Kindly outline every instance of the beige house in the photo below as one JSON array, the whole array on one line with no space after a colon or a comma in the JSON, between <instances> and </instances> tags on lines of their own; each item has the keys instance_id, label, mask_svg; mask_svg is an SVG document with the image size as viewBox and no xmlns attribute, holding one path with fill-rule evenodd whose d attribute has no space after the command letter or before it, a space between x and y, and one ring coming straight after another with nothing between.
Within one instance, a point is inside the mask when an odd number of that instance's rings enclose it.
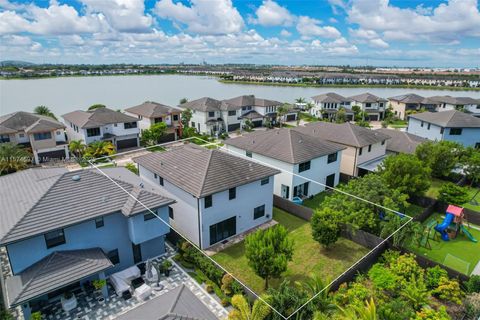
<instances>
[{"instance_id":1,"label":"beige house","mask_svg":"<svg viewBox=\"0 0 480 320\"><path fill-rule=\"evenodd\" d=\"M0 143L5 143L9 142L23 145L31 149L34 156L34 162L37 164L54 159L69 159L68 145L64 131L65 127L62 123L50 117L35 114L21 111L1 116L0 119Z\"/></svg>"},{"instance_id":2,"label":"beige house","mask_svg":"<svg viewBox=\"0 0 480 320\"><path fill-rule=\"evenodd\" d=\"M386 156L386 142L390 137L380 132L348 123L339 124L324 122L315 122L293 129L299 131L305 134L342 145L347 148L342 151L340 171L342 177L345 178L360 176L372 171L376 171L377 167L383 160Z\"/></svg>"}]
</instances>

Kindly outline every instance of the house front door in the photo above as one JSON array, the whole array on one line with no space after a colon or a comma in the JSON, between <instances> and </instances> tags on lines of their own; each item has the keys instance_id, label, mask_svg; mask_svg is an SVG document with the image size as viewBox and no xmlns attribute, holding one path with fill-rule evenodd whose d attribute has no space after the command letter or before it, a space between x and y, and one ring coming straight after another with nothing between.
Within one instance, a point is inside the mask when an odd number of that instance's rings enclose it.
<instances>
[{"instance_id":1,"label":"house front door","mask_svg":"<svg viewBox=\"0 0 480 320\"><path fill-rule=\"evenodd\" d=\"M136 264L142 261L142 257L141 248L140 244L135 245L137 244L132 243L132 247L134 263Z\"/></svg>"},{"instance_id":2,"label":"house front door","mask_svg":"<svg viewBox=\"0 0 480 320\"><path fill-rule=\"evenodd\" d=\"M282 198L287 199L289 199L289 186L284 185L282 184L281 188L281 192Z\"/></svg>"}]
</instances>

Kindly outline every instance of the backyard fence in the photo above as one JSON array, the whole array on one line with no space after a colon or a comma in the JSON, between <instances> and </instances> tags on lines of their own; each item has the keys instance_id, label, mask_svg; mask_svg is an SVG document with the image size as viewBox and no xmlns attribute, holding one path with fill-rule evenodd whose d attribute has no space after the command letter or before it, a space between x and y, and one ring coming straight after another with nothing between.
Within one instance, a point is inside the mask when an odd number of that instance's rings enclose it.
<instances>
[{"instance_id":1,"label":"backyard fence","mask_svg":"<svg viewBox=\"0 0 480 320\"><path fill-rule=\"evenodd\" d=\"M284 199L274 194L273 198L273 202L274 206L279 208L291 214L307 221L310 221L313 214L313 210L309 208L304 206L298 205L286 199Z\"/></svg>"}]
</instances>

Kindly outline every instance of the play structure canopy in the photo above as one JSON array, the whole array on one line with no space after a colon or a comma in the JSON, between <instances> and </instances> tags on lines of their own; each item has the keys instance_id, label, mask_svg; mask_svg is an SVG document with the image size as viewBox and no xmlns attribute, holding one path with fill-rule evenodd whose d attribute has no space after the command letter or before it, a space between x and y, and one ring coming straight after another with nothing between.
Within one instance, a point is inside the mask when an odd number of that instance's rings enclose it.
<instances>
[{"instance_id":1,"label":"play structure canopy","mask_svg":"<svg viewBox=\"0 0 480 320\"><path fill-rule=\"evenodd\" d=\"M454 215L455 216L461 216L463 212L463 208L455 206L456 205L449 205L446 211L446 212Z\"/></svg>"}]
</instances>

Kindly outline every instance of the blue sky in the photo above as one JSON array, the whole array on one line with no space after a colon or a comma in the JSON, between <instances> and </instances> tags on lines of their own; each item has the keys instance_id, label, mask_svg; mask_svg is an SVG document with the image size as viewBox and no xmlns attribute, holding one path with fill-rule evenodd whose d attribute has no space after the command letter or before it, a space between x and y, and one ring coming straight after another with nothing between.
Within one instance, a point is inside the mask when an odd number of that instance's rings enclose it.
<instances>
[{"instance_id":1,"label":"blue sky","mask_svg":"<svg viewBox=\"0 0 480 320\"><path fill-rule=\"evenodd\" d=\"M390 66L480 67L480 16L478 0L276 0L50 0L34 1L0 0L0 55L2 60L25 60L40 63L198 63L204 60L211 63L299 64L336 64Z\"/></svg>"}]
</instances>

